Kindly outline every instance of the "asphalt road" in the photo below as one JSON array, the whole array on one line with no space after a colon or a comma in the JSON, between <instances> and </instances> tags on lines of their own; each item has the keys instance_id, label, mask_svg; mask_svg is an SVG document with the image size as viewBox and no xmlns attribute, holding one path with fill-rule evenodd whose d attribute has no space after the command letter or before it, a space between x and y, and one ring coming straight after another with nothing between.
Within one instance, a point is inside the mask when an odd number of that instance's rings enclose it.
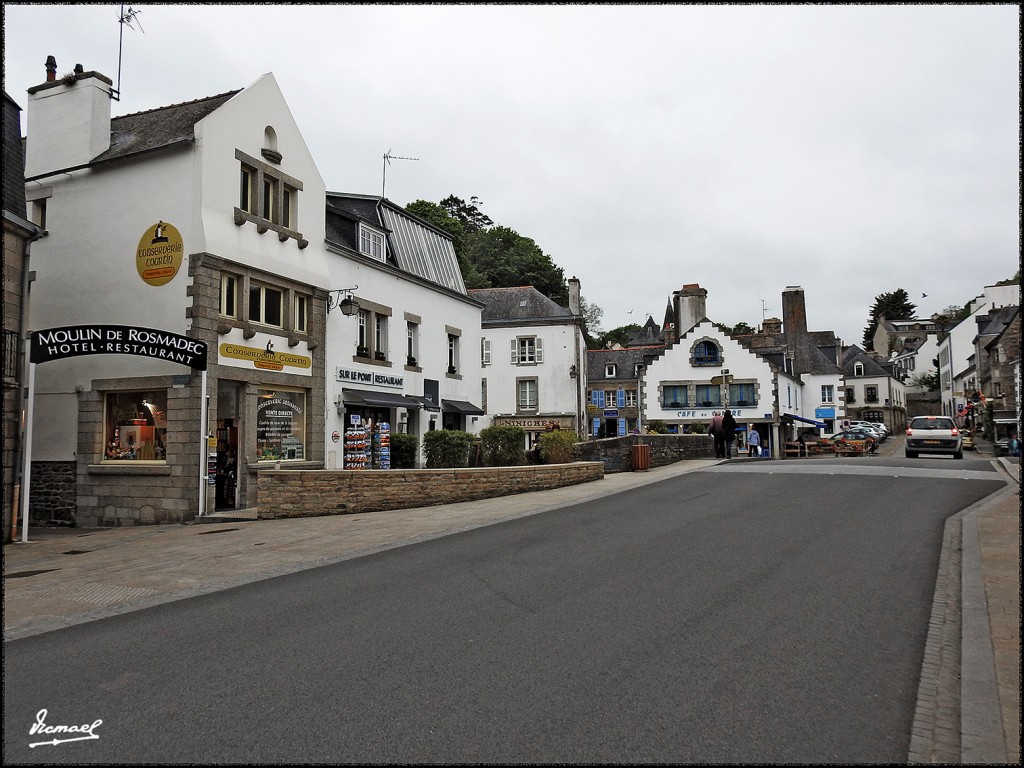
<instances>
[{"instance_id":1,"label":"asphalt road","mask_svg":"<svg viewBox=\"0 0 1024 768\"><path fill-rule=\"evenodd\" d=\"M6 643L4 762L233 763L268 762L875 762L905 763L944 520L1003 485L987 462L975 460L862 458L775 462L737 462L667 480L604 499ZM35 749L26 723L10 714L45 710L48 726L101 722L95 740Z\"/></svg>"}]
</instances>

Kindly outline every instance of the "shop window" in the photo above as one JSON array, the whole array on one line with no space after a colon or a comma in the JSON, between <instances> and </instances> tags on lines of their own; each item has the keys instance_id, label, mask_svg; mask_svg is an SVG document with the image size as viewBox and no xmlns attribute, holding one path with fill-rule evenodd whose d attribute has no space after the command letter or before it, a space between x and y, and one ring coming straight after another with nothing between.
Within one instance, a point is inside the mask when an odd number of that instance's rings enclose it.
<instances>
[{"instance_id":1,"label":"shop window","mask_svg":"<svg viewBox=\"0 0 1024 768\"><path fill-rule=\"evenodd\" d=\"M105 400L103 461L166 461L167 407L167 397L165 389L152 391L107 393Z\"/></svg>"},{"instance_id":2,"label":"shop window","mask_svg":"<svg viewBox=\"0 0 1024 768\"><path fill-rule=\"evenodd\" d=\"M251 321L282 328L282 314L283 296L281 291L268 286L252 283L249 290L249 297L248 318Z\"/></svg>"},{"instance_id":3,"label":"shop window","mask_svg":"<svg viewBox=\"0 0 1024 768\"><path fill-rule=\"evenodd\" d=\"M227 274L221 274L221 287L219 309L219 314L226 317L237 318L238 314L237 308L238 304L237 300L239 279L235 275Z\"/></svg>"},{"instance_id":4,"label":"shop window","mask_svg":"<svg viewBox=\"0 0 1024 768\"><path fill-rule=\"evenodd\" d=\"M258 461L278 461L305 460L306 425L305 420L306 396L305 392L260 389L258 393L257 408L256 438L257 442L256 453Z\"/></svg>"}]
</instances>

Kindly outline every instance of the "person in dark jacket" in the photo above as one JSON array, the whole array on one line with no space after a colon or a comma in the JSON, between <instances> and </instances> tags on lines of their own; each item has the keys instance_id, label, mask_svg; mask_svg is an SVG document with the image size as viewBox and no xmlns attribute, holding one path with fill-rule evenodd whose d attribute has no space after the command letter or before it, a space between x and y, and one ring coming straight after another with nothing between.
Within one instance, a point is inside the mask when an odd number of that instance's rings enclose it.
<instances>
[{"instance_id":1,"label":"person in dark jacket","mask_svg":"<svg viewBox=\"0 0 1024 768\"><path fill-rule=\"evenodd\" d=\"M714 438L715 458L725 458L725 453L723 423L723 416L715 411L708 427L708 433Z\"/></svg>"},{"instance_id":2,"label":"person in dark jacket","mask_svg":"<svg viewBox=\"0 0 1024 768\"><path fill-rule=\"evenodd\" d=\"M722 426L724 442L724 452L725 458L730 459L731 457L732 446L735 435L737 424L730 410L726 409L722 421Z\"/></svg>"}]
</instances>

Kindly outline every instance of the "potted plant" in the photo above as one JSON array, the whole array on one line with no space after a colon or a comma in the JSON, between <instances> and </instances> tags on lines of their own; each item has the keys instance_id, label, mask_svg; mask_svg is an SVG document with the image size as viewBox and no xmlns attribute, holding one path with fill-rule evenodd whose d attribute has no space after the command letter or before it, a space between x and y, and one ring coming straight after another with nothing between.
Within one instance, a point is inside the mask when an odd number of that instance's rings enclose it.
<instances>
[{"instance_id":1,"label":"potted plant","mask_svg":"<svg viewBox=\"0 0 1024 768\"><path fill-rule=\"evenodd\" d=\"M360 357L369 357L369 351L368 347L362 345L358 345L356 351L356 355Z\"/></svg>"},{"instance_id":2,"label":"potted plant","mask_svg":"<svg viewBox=\"0 0 1024 768\"><path fill-rule=\"evenodd\" d=\"M381 351L376 351L374 354L375 359L383 361L387 359L385 353Z\"/></svg>"},{"instance_id":3,"label":"potted plant","mask_svg":"<svg viewBox=\"0 0 1024 768\"><path fill-rule=\"evenodd\" d=\"M417 364L417 359L414 357L410 355L411 356L407 356L407 365L411 367L415 367Z\"/></svg>"}]
</instances>

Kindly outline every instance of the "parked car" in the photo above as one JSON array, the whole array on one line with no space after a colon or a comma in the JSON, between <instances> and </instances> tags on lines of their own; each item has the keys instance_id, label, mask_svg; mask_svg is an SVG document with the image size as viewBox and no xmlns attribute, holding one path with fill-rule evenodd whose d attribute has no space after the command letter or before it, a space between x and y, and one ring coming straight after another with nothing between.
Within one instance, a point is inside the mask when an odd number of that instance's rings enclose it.
<instances>
[{"instance_id":1,"label":"parked car","mask_svg":"<svg viewBox=\"0 0 1024 768\"><path fill-rule=\"evenodd\" d=\"M872 423L864 421L851 422L850 429L866 431L873 435L879 443L886 439L887 433L876 425Z\"/></svg>"},{"instance_id":2,"label":"parked car","mask_svg":"<svg viewBox=\"0 0 1024 768\"><path fill-rule=\"evenodd\" d=\"M873 426L881 430L886 437L890 434L890 429L884 423L874 422L868 422Z\"/></svg>"},{"instance_id":3,"label":"parked car","mask_svg":"<svg viewBox=\"0 0 1024 768\"><path fill-rule=\"evenodd\" d=\"M916 458L921 453L952 454L955 459L962 459L963 455L962 437L953 419L947 416L930 415L914 417L910 422L906 430L906 442L905 455L909 458Z\"/></svg>"},{"instance_id":4,"label":"parked car","mask_svg":"<svg viewBox=\"0 0 1024 768\"><path fill-rule=\"evenodd\" d=\"M962 429L960 433L963 449L968 450L976 450L972 432L967 429Z\"/></svg>"},{"instance_id":5,"label":"parked car","mask_svg":"<svg viewBox=\"0 0 1024 768\"><path fill-rule=\"evenodd\" d=\"M864 430L850 430L840 432L824 439L825 444L830 447L833 452L838 453L847 452L874 453L877 449L879 442L875 435Z\"/></svg>"}]
</instances>

